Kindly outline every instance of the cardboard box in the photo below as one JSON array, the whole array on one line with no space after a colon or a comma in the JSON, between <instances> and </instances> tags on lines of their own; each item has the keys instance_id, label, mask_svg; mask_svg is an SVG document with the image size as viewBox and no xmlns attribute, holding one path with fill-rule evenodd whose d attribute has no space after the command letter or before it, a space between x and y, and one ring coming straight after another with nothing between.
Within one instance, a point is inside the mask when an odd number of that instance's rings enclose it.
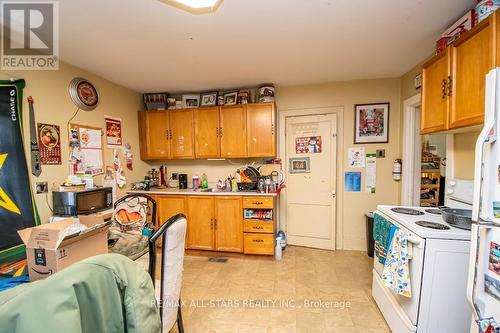
<instances>
[{"instance_id":1,"label":"cardboard box","mask_svg":"<svg viewBox=\"0 0 500 333\"><path fill-rule=\"evenodd\" d=\"M463 33L467 31L472 29L475 25L475 14L474 10L469 11L445 31L442 34L440 38L436 43L436 54L443 52L446 48L449 45L459 38Z\"/></svg>"},{"instance_id":2,"label":"cardboard box","mask_svg":"<svg viewBox=\"0 0 500 333\"><path fill-rule=\"evenodd\" d=\"M79 216L80 222L88 227L88 229L72 235L60 237L60 233L74 223L73 219L68 219L21 230L17 231L26 246L27 263L29 271L30 280L33 281L43 279L57 272L74 263L86 258L97 255L108 253L107 234L109 223L104 222L104 218L97 216Z\"/></svg>"}]
</instances>

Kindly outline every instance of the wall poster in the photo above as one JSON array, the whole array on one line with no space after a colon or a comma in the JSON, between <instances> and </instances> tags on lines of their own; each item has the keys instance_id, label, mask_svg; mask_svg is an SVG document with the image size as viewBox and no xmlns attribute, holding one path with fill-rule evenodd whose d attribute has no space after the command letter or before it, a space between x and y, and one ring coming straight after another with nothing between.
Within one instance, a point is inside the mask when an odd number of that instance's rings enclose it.
<instances>
[{"instance_id":1,"label":"wall poster","mask_svg":"<svg viewBox=\"0 0 500 333\"><path fill-rule=\"evenodd\" d=\"M374 194L376 190L376 154L374 153L368 153L370 154L366 154L366 171L365 188L365 192L367 193Z\"/></svg>"},{"instance_id":2,"label":"wall poster","mask_svg":"<svg viewBox=\"0 0 500 333\"><path fill-rule=\"evenodd\" d=\"M322 145L321 136L311 136L307 137L298 137L295 139L296 153L297 154L317 153L321 153L322 151Z\"/></svg>"},{"instance_id":3,"label":"wall poster","mask_svg":"<svg viewBox=\"0 0 500 333\"><path fill-rule=\"evenodd\" d=\"M62 164L61 152L60 133L60 127L56 125L52 125L48 124L39 123L37 124L38 134L38 140L40 152L41 160L42 165L58 165Z\"/></svg>"},{"instance_id":4,"label":"wall poster","mask_svg":"<svg viewBox=\"0 0 500 333\"><path fill-rule=\"evenodd\" d=\"M122 122L120 118L113 117L109 116L105 116L106 138L106 143L108 148L116 148L122 146Z\"/></svg>"},{"instance_id":5,"label":"wall poster","mask_svg":"<svg viewBox=\"0 0 500 333\"><path fill-rule=\"evenodd\" d=\"M361 192L361 172L345 172L345 177L344 181L345 185L345 191L348 192Z\"/></svg>"},{"instance_id":6,"label":"wall poster","mask_svg":"<svg viewBox=\"0 0 500 333\"><path fill-rule=\"evenodd\" d=\"M365 167L365 149L362 147L358 148L348 148L348 166L351 168L360 168Z\"/></svg>"}]
</instances>

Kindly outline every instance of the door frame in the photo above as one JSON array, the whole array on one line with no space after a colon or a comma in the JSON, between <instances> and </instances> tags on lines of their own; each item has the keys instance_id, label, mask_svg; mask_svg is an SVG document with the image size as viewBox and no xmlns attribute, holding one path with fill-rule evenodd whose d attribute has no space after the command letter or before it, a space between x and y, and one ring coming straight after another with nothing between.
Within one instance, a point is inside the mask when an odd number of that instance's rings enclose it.
<instances>
[{"instance_id":1,"label":"door frame","mask_svg":"<svg viewBox=\"0 0 500 333\"><path fill-rule=\"evenodd\" d=\"M343 116L344 106L332 106L330 107L297 108L293 109L282 109L278 108L278 155L281 159L283 164L283 168L287 167L286 158L286 140L285 136L286 124L286 118L293 117L332 114L336 115L336 122L337 126L336 131L336 155L337 159L336 172L336 194L334 202L335 218L332 230L333 234L331 248L333 250L343 247L343 222L342 218L343 212L343 195L341 190L339 190L339 183L341 183L338 179L339 172L342 170L343 160L343 154L339 152L339 147L343 147L343 135L342 130L343 126L338 126L343 123ZM280 194L278 202L279 220L279 226L280 230L287 230L286 211L287 193L286 189ZM284 210L280 209L284 206Z\"/></svg>"},{"instance_id":2,"label":"door frame","mask_svg":"<svg viewBox=\"0 0 500 333\"><path fill-rule=\"evenodd\" d=\"M403 124L402 139L403 143L402 156L401 203L404 206L420 206L420 185L421 153L420 125L421 105L421 94L419 93L403 101Z\"/></svg>"}]
</instances>

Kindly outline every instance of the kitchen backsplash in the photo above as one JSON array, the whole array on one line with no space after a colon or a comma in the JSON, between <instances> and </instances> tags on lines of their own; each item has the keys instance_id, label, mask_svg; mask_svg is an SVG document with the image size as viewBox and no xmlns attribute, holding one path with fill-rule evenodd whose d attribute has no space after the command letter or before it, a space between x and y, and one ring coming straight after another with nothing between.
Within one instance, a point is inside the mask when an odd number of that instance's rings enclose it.
<instances>
[{"instance_id":1,"label":"kitchen backsplash","mask_svg":"<svg viewBox=\"0 0 500 333\"><path fill-rule=\"evenodd\" d=\"M257 165L262 165L262 159L234 159L232 160L197 160L175 161L171 161L148 163L152 167L157 169L162 165L166 165L168 176L169 179L172 173L184 173L188 175L188 187L192 186L192 179L193 175L201 176L204 172L207 176L210 184L215 184L218 179L225 180L229 175L233 175L237 169L242 168L253 162Z\"/></svg>"}]
</instances>

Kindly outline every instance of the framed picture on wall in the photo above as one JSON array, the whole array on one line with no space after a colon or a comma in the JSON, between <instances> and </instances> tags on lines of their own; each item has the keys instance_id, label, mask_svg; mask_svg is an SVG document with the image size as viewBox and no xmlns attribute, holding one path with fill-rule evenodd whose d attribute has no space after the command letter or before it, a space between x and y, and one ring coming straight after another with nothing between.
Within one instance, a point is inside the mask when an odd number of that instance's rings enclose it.
<instances>
[{"instance_id":1,"label":"framed picture on wall","mask_svg":"<svg viewBox=\"0 0 500 333\"><path fill-rule=\"evenodd\" d=\"M378 103L374 104L355 104L355 132L354 143L388 143L389 121L389 103Z\"/></svg>"}]
</instances>

